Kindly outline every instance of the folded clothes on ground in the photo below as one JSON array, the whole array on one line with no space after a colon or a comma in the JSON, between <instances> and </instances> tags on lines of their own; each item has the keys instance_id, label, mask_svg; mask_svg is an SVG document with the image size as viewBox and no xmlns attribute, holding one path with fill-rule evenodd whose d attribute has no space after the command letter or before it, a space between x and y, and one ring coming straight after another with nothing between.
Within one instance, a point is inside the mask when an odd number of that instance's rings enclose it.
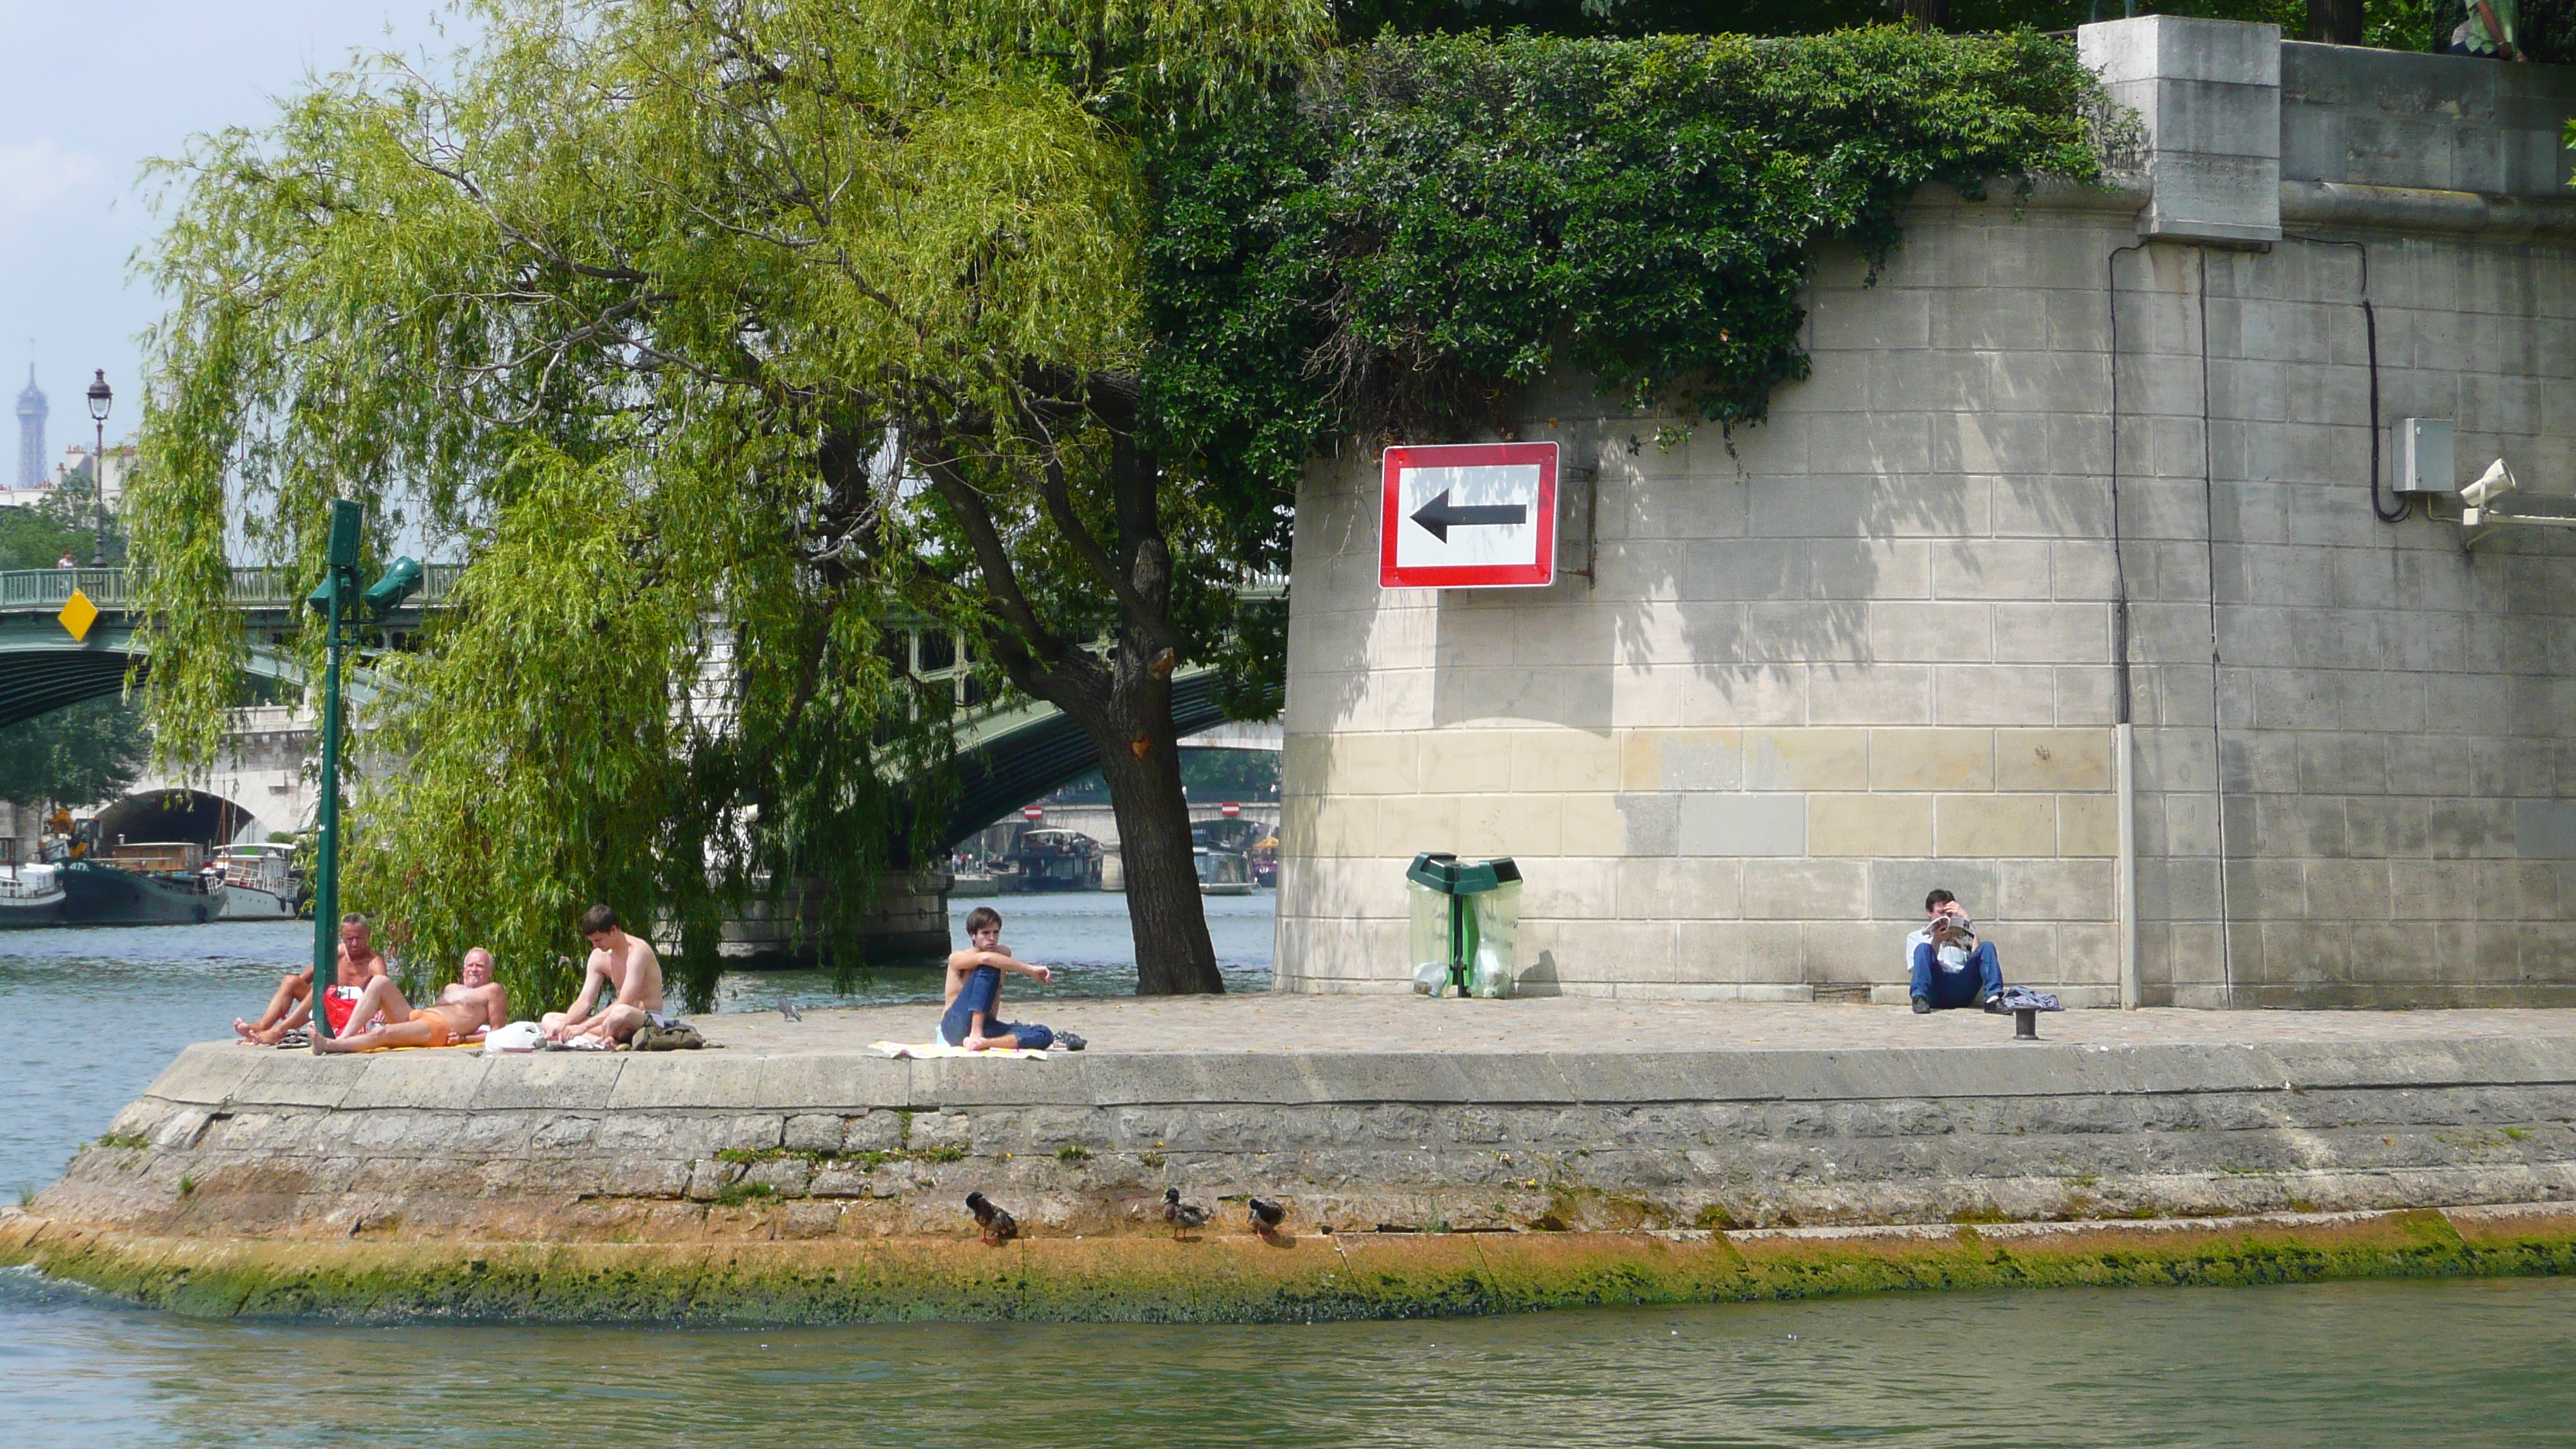
<instances>
[{"instance_id":1,"label":"folded clothes on ground","mask_svg":"<svg viewBox=\"0 0 2576 1449\"><path fill-rule=\"evenodd\" d=\"M1023 1049L990 1049L978 1051L937 1042L914 1044L880 1041L872 1046L892 1058L905 1059L1006 1057L1044 1060L1048 1054L1043 1051Z\"/></svg>"},{"instance_id":2,"label":"folded clothes on ground","mask_svg":"<svg viewBox=\"0 0 2576 1449\"><path fill-rule=\"evenodd\" d=\"M2063 1010L2059 997L2054 994L2039 992L2022 986L2006 986L1999 995L2000 1008L2007 1011L2030 1010L2055 1012Z\"/></svg>"}]
</instances>

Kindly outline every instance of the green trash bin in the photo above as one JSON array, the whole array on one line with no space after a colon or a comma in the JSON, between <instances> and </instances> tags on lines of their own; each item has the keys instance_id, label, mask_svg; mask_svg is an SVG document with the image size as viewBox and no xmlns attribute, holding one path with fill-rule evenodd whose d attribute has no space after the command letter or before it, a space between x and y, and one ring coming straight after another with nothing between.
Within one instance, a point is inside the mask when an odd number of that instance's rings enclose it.
<instances>
[{"instance_id":1,"label":"green trash bin","mask_svg":"<svg viewBox=\"0 0 2576 1449\"><path fill-rule=\"evenodd\" d=\"M1496 999L1510 997L1516 972L1516 939L1522 879L1515 862L1508 857L1468 863L1447 852L1419 853L1406 873L1411 905L1410 948L1414 989L1437 997L1445 986L1457 995Z\"/></svg>"}]
</instances>

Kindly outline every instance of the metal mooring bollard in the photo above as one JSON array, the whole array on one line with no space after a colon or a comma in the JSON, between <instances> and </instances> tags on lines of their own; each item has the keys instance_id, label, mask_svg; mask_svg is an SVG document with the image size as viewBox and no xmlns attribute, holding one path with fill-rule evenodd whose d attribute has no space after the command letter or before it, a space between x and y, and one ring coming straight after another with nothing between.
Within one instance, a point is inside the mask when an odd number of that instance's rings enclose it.
<instances>
[{"instance_id":1,"label":"metal mooring bollard","mask_svg":"<svg viewBox=\"0 0 2576 1449\"><path fill-rule=\"evenodd\" d=\"M2015 1039L2035 1041L2039 1039L2036 1030L2037 1009L2021 1008L2014 1011L2016 1025Z\"/></svg>"}]
</instances>

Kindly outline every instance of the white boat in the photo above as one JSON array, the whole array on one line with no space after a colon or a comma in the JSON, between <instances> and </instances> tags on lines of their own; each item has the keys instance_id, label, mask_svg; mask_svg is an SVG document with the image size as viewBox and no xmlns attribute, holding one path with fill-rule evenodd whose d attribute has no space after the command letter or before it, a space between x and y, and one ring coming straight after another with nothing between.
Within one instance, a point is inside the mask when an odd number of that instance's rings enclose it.
<instances>
[{"instance_id":1,"label":"white boat","mask_svg":"<svg viewBox=\"0 0 2576 1449\"><path fill-rule=\"evenodd\" d=\"M65 893L54 872L47 866L33 864L23 867L0 867L0 929L43 926L57 923Z\"/></svg>"},{"instance_id":2,"label":"white boat","mask_svg":"<svg viewBox=\"0 0 2576 1449\"><path fill-rule=\"evenodd\" d=\"M952 876L951 897L972 898L994 896L1000 893L1000 884L994 876L988 873L961 872Z\"/></svg>"},{"instance_id":3,"label":"white boat","mask_svg":"<svg viewBox=\"0 0 2576 1449\"><path fill-rule=\"evenodd\" d=\"M215 852L213 863L221 869L225 892L221 919L280 919L298 916L303 900L303 881L292 871L295 847L289 844L255 843L226 846Z\"/></svg>"}]
</instances>

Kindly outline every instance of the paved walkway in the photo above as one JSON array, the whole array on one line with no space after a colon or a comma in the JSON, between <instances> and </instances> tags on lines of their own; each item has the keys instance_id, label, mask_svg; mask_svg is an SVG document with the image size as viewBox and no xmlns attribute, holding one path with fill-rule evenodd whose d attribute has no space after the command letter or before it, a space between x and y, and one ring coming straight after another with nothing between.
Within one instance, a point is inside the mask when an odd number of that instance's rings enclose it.
<instances>
[{"instance_id":1,"label":"paved walkway","mask_svg":"<svg viewBox=\"0 0 2576 1449\"><path fill-rule=\"evenodd\" d=\"M1399 995L1339 996L1264 992L1210 998L1082 999L1006 994L1009 1015L1085 1035L1094 1054L1250 1052L1649 1052L1661 1050L1813 1050L1991 1046L2012 1040L2012 1018L1959 1010L1918 1017L1903 1007L1833 1004L1647 1003L1571 998L1477 1001ZM2351 1042L2576 1036L2576 1009L2230 1012L2153 1009L2067 1011L2038 1018L2043 1040L2080 1044ZM877 1040L929 1041L938 1016L935 1007L808 1009L799 1023L762 1011L693 1017L712 1045L779 1054L858 1052Z\"/></svg>"}]
</instances>

